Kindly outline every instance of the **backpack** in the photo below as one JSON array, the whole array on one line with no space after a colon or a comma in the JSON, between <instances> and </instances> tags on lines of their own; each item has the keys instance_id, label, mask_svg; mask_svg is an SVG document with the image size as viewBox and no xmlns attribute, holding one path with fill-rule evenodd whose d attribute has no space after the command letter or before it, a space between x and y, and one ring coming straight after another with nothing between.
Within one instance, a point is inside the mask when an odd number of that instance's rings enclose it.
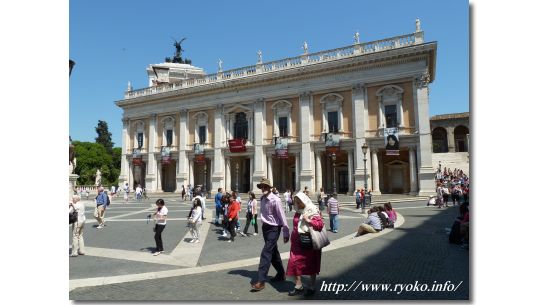
<instances>
[{"instance_id":1,"label":"backpack","mask_svg":"<svg viewBox=\"0 0 538 305\"><path fill-rule=\"evenodd\" d=\"M394 228L394 225L392 221L388 218L382 212L378 212L378 217L380 218L382 227L385 228Z\"/></svg>"},{"instance_id":2,"label":"backpack","mask_svg":"<svg viewBox=\"0 0 538 305\"><path fill-rule=\"evenodd\" d=\"M106 206L109 206L111 202L109 197L106 193L105 195L106 199Z\"/></svg>"},{"instance_id":3,"label":"backpack","mask_svg":"<svg viewBox=\"0 0 538 305\"><path fill-rule=\"evenodd\" d=\"M356 195L356 201L359 202L361 201L361 192L357 192Z\"/></svg>"}]
</instances>

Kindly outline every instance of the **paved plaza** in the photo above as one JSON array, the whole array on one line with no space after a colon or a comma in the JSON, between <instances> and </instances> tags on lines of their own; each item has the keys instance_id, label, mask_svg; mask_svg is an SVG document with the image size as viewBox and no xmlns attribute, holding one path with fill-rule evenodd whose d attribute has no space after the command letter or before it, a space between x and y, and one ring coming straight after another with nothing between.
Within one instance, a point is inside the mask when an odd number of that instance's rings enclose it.
<instances>
[{"instance_id":1,"label":"paved plaza","mask_svg":"<svg viewBox=\"0 0 538 305\"><path fill-rule=\"evenodd\" d=\"M188 243L191 234L186 231L186 218L191 204L178 199L178 195L166 195L165 200L169 211L167 224L163 234L164 254L152 256L151 252L155 246L152 228L154 223L145 217L155 209L153 204L156 198L139 202L123 203L123 198L115 198L106 213L106 227L100 230L96 230L96 222L93 218L93 202L85 201L87 219L84 232L86 256L70 257L70 300L285 300L303 299L303 296L289 297L286 292L293 289L293 282L290 277L286 282L268 283L263 291L250 293L250 282L256 280L259 256L264 243L260 227L259 236L236 237L235 243L228 243L226 238L219 236L223 229L212 224L214 205L212 200L207 200L207 215L201 229L202 241L198 244ZM441 209L425 206L425 200L392 203L399 215L396 228L351 239L357 227L366 217L350 203L344 203L340 214L340 228L338 233L328 232L332 244L323 250L321 270L317 283L317 292L312 299L469 299L469 251L448 243L448 238L445 227L449 229L459 210L452 207ZM392 291L365 291L364 284L391 284ZM284 244L281 237L278 245L285 267L289 256L290 243ZM434 291L418 291L423 283L432 287L445 287ZM293 212L286 216L291 229ZM242 226L245 221L244 210L240 215ZM272 267L268 275L272 276L276 273ZM325 217L326 227L330 227L328 217ZM249 233L255 232L251 225ZM344 197L341 201L349 201Z\"/></svg>"}]
</instances>

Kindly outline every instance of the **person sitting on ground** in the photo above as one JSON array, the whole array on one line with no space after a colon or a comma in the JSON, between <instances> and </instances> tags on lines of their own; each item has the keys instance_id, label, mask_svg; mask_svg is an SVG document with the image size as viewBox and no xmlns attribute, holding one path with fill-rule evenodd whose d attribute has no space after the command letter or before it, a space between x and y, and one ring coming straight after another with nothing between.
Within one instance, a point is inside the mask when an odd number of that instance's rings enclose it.
<instances>
[{"instance_id":1,"label":"person sitting on ground","mask_svg":"<svg viewBox=\"0 0 538 305\"><path fill-rule=\"evenodd\" d=\"M396 222L397 218L397 214L393 208L392 207L390 202L388 202L384 204L385 211L387 214L389 219L393 224Z\"/></svg>"},{"instance_id":2,"label":"person sitting on ground","mask_svg":"<svg viewBox=\"0 0 538 305\"><path fill-rule=\"evenodd\" d=\"M378 215L381 220L382 229L389 228L394 228L394 224L393 224L385 210L384 206L379 206L377 207L378 211Z\"/></svg>"},{"instance_id":3,"label":"person sitting on ground","mask_svg":"<svg viewBox=\"0 0 538 305\"><path fill-rule=\"evenodd\" d=\"M382 229L381 224L381 220L378 215L377 213L378 211L377 207L372 207L368 212L368 216L366 220L360 225L355 236L356 237L369 233L377 233L381 231Z\"/></svg>"},{"instance_id":4,"label":"person sitting on ground","mask_svg":"<svg viewBox=\"0 0 538 305\"><path fill-rule=\"evenodd\" d=\"M435 205L436 199L433 195L430 195L427 203L427 206L434 205Z\"/></svg>"}]
</instances>

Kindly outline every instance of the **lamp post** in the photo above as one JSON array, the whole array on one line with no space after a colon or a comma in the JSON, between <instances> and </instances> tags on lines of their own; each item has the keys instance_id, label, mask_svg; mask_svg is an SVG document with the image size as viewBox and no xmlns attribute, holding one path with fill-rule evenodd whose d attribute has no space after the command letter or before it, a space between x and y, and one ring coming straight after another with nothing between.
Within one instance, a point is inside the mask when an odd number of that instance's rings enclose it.
<instances>
[{"instance_id":1,"label":"lamp post","mask_svg":"<svg viewBox=\"0 0 538 305\"><path fill-rule=\"evenodd\" d=\"M333 151L331 155L333 170L333 194L336 194L336 171L335 167L336 155Z\"/></svg>"},{"instance_id":2,"label":"lamp post","mask_svg":"<svg viewBox=\"0 0 538 305\"><path fill-rule=\"evenodd\" d=\"M239 184L239 160L236 164L236 188L236 192L239 192L239 186L238 188Z\"/></svg>"},{"instance_id":3,"label":"lamp post","mask_svg":"<svg viewBox=\"0 0 538 305\"><path fill-rule=\"evenodd\" d=\"M366 163L367 159L366 158L366 154L368 150L368 146L365 141L361 148L363 153L364 171L364 179L365 197L367 192L368 187L367 182L367 170ZM361 213L365 213L365 204L366 198L363 198Z\"/></svg>"}]
</instances>

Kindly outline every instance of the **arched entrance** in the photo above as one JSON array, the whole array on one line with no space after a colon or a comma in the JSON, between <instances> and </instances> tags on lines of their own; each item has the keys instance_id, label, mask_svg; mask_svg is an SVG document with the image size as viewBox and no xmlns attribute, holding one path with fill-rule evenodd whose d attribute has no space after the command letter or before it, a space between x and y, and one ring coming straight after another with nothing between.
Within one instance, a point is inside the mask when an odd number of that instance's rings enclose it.
<instances>
[{"instance_id":1,"label":"arched entrance","mask_svg":"<svg viewBox=\"0 0 538 305\"><path fill-rule=\"evenodd\" d=\"M454 137L456 149L456 152L466 152L468 151L468 147L467 136L469 134L469 130L467 127L463 126L457 126L454 130Z\"/></svg>"},{"instance_id":2,"label":"arched entrance","mask_svg":"<svg viewBox=\"0 0 538 305\"><path fill-rule=\"evenodd\" d=\"M146 164L143 160L142 162L134 164L133 165L133 182L131 186L130 187L134 189L135 187L139 185L143 188L145 188L145 182Z\"/></svg>"},{"instance_id":3,"label":"arched entrance","mask_svg":"<svg viewBox=\"0 0 538 305\"><path fill-rule=\"evenodd\" d=\"M444 128L440 127L436 127L432 132L432 141L433 153L444 153L448 152L448 141L447 132Z\"/></svg>"}]
</instances>

